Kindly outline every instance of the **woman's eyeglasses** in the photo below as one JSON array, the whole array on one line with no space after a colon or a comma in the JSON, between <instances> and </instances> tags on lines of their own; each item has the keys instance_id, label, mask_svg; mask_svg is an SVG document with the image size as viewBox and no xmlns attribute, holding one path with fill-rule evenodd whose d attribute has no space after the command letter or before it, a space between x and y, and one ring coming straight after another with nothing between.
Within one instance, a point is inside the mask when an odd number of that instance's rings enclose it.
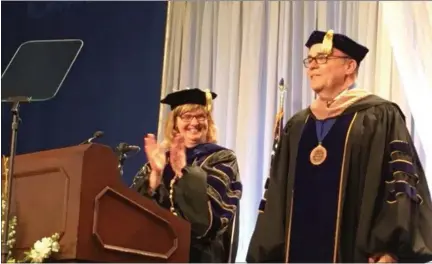
<instances>
[{"instance_id":1,"label":"woman's eyeglasses","mask_svg":"<svg viewBox=\"0 0 432 264\"><path fill-rule=\"evenodd\" d=\"M203 122L207 120L207 115L203 114L196 115L188 114L184 114L179 116L182 121L185 122L190 122L194 119L192 118L196 118L198 122Z\"/></svg>"}]
</instances>

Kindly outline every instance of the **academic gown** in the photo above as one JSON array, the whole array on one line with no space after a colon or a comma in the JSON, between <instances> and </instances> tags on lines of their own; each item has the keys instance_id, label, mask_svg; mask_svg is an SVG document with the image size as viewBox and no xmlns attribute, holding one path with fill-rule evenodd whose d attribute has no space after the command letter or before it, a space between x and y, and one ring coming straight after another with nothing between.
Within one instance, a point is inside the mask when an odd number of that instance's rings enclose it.
<instances>
[{"instance_id":1,"label":"academic gown","mask_svg":"<svg viewBox=\"0 0 432 264\"><path fill-rule=\"evenodd\" d=\"M236 156L233 151L214 144L208 143L186 149L187 165L183 170L183 175L174 186L174 199L176 213L191 223L191 230L190 263L196 263L205 262L209 263L222 262L235 261L238 242L238 227L239 201L241 197L242 190ZM167 164L163 172L163 181L153 194L149 194L149 176L151 172L151 167L147 162L134 178L133 183L131 187L145 196L150 197L163 207L169 209L171 205L169 197L170 182L174 175L172 168L169 163L169 151L167 155Z\"/></svg>"},{"instance_id":2,"label":"academic gown","mask_svg":"<svg viewBox=\"0 0 432 264\"><path fill-rule=\"evenodd\" d=\"M250 243L247 255L247 262L368 262L368 257L376 254L387 253L397 258L399 262L426 262L432 260L432 205L425 175L405 123L403 114L397 105L371 94L351 105L338 117L322 121L317 121L309 109L303 110L291 118L284 129L271 169L269 181ZM313 165L310 161L310 152L320 143L327 149L327 158L321 165Z\"/></svg>"}]
</instances>

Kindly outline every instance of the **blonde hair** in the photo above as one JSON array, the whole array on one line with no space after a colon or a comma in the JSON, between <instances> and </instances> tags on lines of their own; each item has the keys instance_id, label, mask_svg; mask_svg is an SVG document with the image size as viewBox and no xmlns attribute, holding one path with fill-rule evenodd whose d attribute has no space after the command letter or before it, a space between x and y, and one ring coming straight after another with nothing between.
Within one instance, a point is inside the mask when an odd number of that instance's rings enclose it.
<instances>
[{"instance_id":1,"label":"blonde hair","mask_svg":"<svg viewBox=\"0 0 432 264\"><path fill-rule=\"evenodd\" d=\"M201 110L207 115L208 127L206 138L206 143L216 143L217 139L216 132L217 134L217 129L212 116L211 113L207 111L205 106L200 105L196 104L184 104L186 105L181 105L177 107L169 113L168 118L165 124L164 134L164 138L162 142L162 147L169 148L175 135L179 132L176 126L176 118L188 112L194 111Z\"/></svg>"}]
</instances>

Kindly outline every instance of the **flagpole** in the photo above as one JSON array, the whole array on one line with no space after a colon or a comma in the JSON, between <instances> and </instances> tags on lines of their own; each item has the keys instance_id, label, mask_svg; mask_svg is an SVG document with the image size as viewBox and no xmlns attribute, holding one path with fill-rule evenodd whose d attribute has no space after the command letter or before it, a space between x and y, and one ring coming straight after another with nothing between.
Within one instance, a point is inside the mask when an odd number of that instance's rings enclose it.
<instances>
[{"instance_id":1,"label":"flagpole","mask_svg":"<svg viewBox=\"0 0 432 264\"><path fill-rule=\"evenodd\" d=\"M281 127L283 127L284 103L284 96L286 89L283 77L281 78L278 84L278 89L280 93L279 96L279 103L275 119L273 134L273 142L272 149L270 157L270 168L269 173L266 178L264 185L264 192L263 197L260 202L260 206L259 212L264 214L264 209L266 200L267 192L269 186L270 176L271 167L273 166L273 160L276 153L276 150L278 147L280 136Z\"/></svg>"},{"instance_id":2,"label":"flagpole","mask_svg":"<svg viewBox=\"0 0 432 264\"><path fill-rule=\"evenodd\" d=\"M274 139L276 139L278 140L280 135L281 125L283 128L283 123L282 125L284 113L284 99L286 91L286 88L285 83L283 78L281 78L278 85L279 95L279 104L276 116L275 124L274 129ZM277 145L277 142L273 142L276 143ZM281 121L282 119L282 123Z\"/></svg>"},{"instance_id":3,"label":"flagpole","mask_svg":"<svg viewBox=\"0 0 432 264\"><path fill-rule=\"evenodd\" d=\"M279 111L282 111L284 107L284 99L285 95L284 97L286 91L286 87L284 82L284 78L281 78L279 82L279 86L278 86L280 94L279 96L280 98L279 107Z\"/></svg>"}]
</instances>

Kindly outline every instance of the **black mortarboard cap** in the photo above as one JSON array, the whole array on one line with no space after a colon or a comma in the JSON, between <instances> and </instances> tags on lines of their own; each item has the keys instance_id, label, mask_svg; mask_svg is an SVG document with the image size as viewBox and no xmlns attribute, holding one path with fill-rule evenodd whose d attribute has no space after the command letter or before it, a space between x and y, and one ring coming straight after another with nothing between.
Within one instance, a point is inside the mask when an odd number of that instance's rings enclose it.
<instances>
[{"instance_id":1,"label":"black mortarboard cap","mask_svg":"<svg viewBox=\"0 0 432 264\"><path fill-rule=\"evenodd\" d=\"M203 91L198 88L189 88L182 90L178 91L168 94L165 98L161 100L161 103L170 105L171 109L172 110L181 105L190 104L196 104L206 106L208 111L211 111L212 104L212 100L216 98L217 94L213 92L207 91Z\"/></svg>"},{"instance_id":2,"label":"black mortarboard cap","mask_svg":"<svg viewBox=\"0 0 432 264\"><path fill-rule=\"evenodd\" d=\"M310 36L308 40L305 45L308 48L315 44L322 43L324 44L326 37L330 41L332 41L332 45L330 48L331 51L331 47L336 48L343 52L355 60L357 62L358 66L370 49L356 42L350 38L342 34L333 34L332 30L326 32L320 31L314 31Z\"/></svg>"}]
</instances>

